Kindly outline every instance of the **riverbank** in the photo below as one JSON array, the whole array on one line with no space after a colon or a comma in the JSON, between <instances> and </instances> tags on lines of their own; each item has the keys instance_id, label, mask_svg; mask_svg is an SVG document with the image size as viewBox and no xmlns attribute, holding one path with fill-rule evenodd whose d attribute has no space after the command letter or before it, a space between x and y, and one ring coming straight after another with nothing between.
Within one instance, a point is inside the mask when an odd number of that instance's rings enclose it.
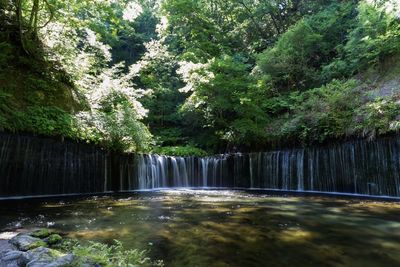
<instances>
[{"instance_id":1,"label":"riverbank","mask_svg":"<svg viewBox=\"0 0 400 267\"><path fill-rule=\"evenodd\" d=\"M24 230L21 232L6 232L0 233L0 266L13 267L65 267L70 266L83 267L109 267L120 266L123 264L137 266L163 266L162 261L151 261L146 255L145 251L133 250L125 250L120 242L116 241L114 245L109 245L91 242L85 245L80 243L76 240L63 237L53 230L47 229L40 229L28 232Z\"/></svg>"}]
</instances>

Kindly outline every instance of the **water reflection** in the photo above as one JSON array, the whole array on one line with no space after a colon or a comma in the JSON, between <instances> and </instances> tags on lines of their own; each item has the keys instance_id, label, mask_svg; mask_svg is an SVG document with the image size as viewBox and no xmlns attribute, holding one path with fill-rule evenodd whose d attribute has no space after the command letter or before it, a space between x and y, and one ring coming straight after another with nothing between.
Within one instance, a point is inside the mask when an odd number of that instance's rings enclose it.
<instances>
[{"instance_id":1,"label":"water reflection","mask_svg":"<svg viewBox=\"0 0 400 267\"><path fill-rule=\"evenodd\" d=\"M400 204L320 197L280 197L229 191L209 191L171 190L169 191L140 193L127 197L97 197L71 201L37 202L26 203L20 202L0 207L0 227L6 231L16 227L32 228L37 227L51 227L67 233L70 237L111 243L113 239L119 239L128 247L149 249L154 258L163 259L167 266L380 266L400 266Z\"/></svg>"}]
</instances>

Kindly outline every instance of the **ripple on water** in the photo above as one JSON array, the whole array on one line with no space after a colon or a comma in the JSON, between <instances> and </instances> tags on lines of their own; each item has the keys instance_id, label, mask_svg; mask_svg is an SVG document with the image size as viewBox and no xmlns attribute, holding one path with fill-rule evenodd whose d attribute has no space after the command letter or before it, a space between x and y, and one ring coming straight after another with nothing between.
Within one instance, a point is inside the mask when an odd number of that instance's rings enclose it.
<instances>
[{"instance_id":1,"label":"ripple on water","mask_svg":"<svg viewBox=\"0 0 400 267\"><path fill-rule=\"evenodd\" d=\"M111 243L115 239L120 239L127 248L150 248L151 257L164 260L167 266L266 266L312 266L369 266L377 267L400 266L400 204L328 197L286 197L262 195L237 191L179 190L168 190L154 193L145 192L126 197L93 197L71 201L47 201L30 205L26 203L17 208L19 212L15 214L15 207L0 206L0 229L47 227L59 230L75 238Z\"/></svg>"}]
</instances>

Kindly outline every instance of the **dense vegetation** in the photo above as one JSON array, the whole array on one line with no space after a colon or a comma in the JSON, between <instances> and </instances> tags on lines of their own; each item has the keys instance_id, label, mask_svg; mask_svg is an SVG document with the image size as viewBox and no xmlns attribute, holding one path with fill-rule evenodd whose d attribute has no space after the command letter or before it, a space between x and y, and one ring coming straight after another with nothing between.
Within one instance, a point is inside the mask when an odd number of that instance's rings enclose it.
<instances>
[{"instance_id":1,"label":"dense vegetation","mask_svg":"<svg viewBox=\"0 0 400 267\"><path fill-rule=\"evenodd\" d=\"M400 56L400 4L395 0L354 0L344 1L278 0L268 1L246 0L100 0L93 1L36 0L0 0L0 124L3 129L11 131L26 131L39 134L60 136L96 143L116 150L143 151L181 155L210 153L240 149L259 150L273 145L321 143L331 139L375 136L397 131L400 127L400 66L397 62Z\"/></svg>"}]
</instances>

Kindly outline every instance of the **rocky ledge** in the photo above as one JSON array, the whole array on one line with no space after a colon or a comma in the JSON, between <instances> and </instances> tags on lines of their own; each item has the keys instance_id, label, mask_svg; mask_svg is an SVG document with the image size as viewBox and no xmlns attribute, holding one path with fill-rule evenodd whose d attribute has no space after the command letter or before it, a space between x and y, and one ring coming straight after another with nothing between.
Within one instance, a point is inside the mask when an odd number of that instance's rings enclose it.
<instances>
[{"instance_id":1,"label":"rocky ledge","mask_svg":"<svg viewBox=\"0 0 400 267\"><path fill-rule=\"evenodd\" d=\"M0 267L53 267L72 266L76 257L76 256L70 253L63 253L58 250L50 248L60 242L61 242L62 238L60 235L44 229L45 230L39 230L29 233L20 233L12 238L6 243L2 242L0 253Z\"/></svg>"}]
</instances>

